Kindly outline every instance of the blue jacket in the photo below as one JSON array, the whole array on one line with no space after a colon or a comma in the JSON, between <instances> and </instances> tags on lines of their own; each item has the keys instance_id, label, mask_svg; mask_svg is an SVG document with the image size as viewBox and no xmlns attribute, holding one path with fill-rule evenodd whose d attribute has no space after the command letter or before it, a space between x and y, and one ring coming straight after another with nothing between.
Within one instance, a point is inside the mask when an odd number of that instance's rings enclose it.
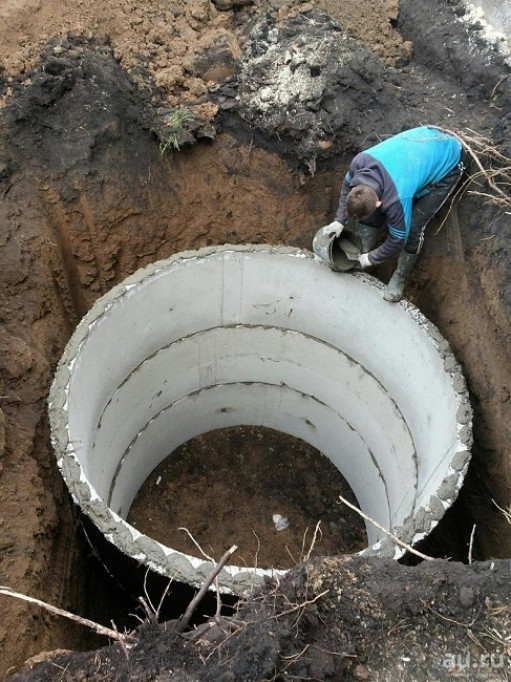
<instances>
[{"instance_id":1,"label":"blue jacket","mask_svg":"<svg viewBox=\"0 0 511 682\"><path fill-rule=\"evenodd\" d=\"M378 210L384 214L389 232L387 240L377 251L371 253L371 263L376 264L397 253L406 243L410 231L413 200L428 193L428 186L437 183L460 162L461 152L461 144L453 137L434 128L418 127L398 134L360 153L354 157L345 176L336 217L343 225L347 219L345 204L347 193L356 185L366 185L375 190L382 204Z\"/></svg>"}]
</instances>

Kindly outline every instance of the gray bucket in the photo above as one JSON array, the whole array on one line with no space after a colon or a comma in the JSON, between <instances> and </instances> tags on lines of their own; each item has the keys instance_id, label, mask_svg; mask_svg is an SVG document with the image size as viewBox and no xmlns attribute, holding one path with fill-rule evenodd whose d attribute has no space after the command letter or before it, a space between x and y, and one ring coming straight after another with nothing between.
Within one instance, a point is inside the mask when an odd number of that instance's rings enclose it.
<instances>
[{"instance_id":1,"label":"gray bucket","mask_svg":"<svg viewBox=\"0 0 511 682\"><path fill-rule=\"evenodd\" d=\"M358 257L361 253L356 235L352 232L344 231L338 237L334 231L321 228L316 234L313 240L313 252L334 271L344 272L352 270L358 267Z\"/></svg>"}]
</instances>

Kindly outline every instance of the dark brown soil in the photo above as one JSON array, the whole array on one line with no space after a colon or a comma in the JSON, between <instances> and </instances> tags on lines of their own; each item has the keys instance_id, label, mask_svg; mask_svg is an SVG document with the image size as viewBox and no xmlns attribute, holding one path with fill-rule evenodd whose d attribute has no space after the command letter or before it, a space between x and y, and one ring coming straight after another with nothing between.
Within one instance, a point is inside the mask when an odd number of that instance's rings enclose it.
<instances>
[{"instance_id":1,"label":"dark brown soil","mask_svg":"<svg viewBox=\"0 0 511 682\"><path fill-rule=\"evenodd\" d=\"M509 72L478 27L461 25L462 3L441 0L388 2L319 4L361 41L353 47L354 61L336 79L335 58L329 61L329 90L317 112L318 136L302 148L303 132L294 118L283 131L254 107L236 108L238 60L256 19L265 16L264 35L286 20L291 38L322 22L323 15L309 19L315 3L272 2L271 6L239 3L222 11L209 2L117 0L70 3L63 18L61 3L32 0L9 0L0 5L0 485L0 583L106 624L123 609L101 571L92 568L74 507L65 490L52 453L46 413L48 390L56 365L75 326L97 298L138 268L186 249L221 243L277 243L309 248L315 231L333 217L343 173L351 153L377 139L413 124L432 123L482 132L511 155L511 91ZM509 361L511 297L509 274L511 227L509 215L470 191L485 189L476 181L461 198L443 226L431 225L421 258L406 293L447 338L467 377L475 417L473 457L461 495L423 548L436 557L478 561L469 566L441 560L415 567L380 561L330 557L297 567L280 586L274 585L242 607L241 622L227 625L230 636L220 648L171 635L172 625L145 627L133 649L110 648L81 659L58 653L26 680L259 680L268 679L365 680L508 679L508 666L484 664L486 653L508 656L511 526L503 512L511 502L511 365ZM92 650L104 642L84 628L0 594L0 679L9 678L28 657L52 649ZM170 108L184 102L192 107L197 119L182 134L175 149L161 153ZM305 525L313 527L325 511L313 508ZM241 499L249 499L248 479L237 484ZM300 525L283 503L274 510ZM383 267L376 275L386 282L391 270ZM204 535L203 546L218 548ZM236 458L240 451L229 447L229 457Z\"/></svg>"},{"instance_id":2,"label":"dark brown soil","mask_svg":"<svg viewBox=\"0 0 511 682\"><path fill-rule=\"evenodd\" d=\"M159 625L148 623L133 634L124 646L117 644L89 654L75 655L55 651L26 674L14 677L12 682L68 682L91 679L112 682L157 680L161 682L250 682L274 680L309 680L317 682L335 682L342 680L381 682L424 682L452 680L485 681L507 680L511 667L511 648L508 641L511 612L509 604L509 571L507 561L486 562L468 567L443 561L427 562L418 567L406 568L390 560L367 561L360 558L333 557L302 564L291 572L278 584L268 583L265 590L240 606L234 618L223 618L183 636L175 631L175 621Z\"/></svg>"},{"instance_id":3,"label":"dark brown soil","mask_svg":"<svg viewBox=\"0 0 511 682\"><path fill-rule=\"evenodd\" d=\"M355 553L367 546L364 523L357 514L339 502L339 494L356 505L356 499L346 481L326 457L303 441L265 427L232 427L211 432L183 444L153 471L138 493L128 515L128 521L141 531L166 545L182 552L200 557L200 553L187 533L181 529L186 528L208 556L220 558L234 543L238 548L230 563L267 568L290 568L307 556L346 554ZM279 530L277 515L288 521L290 525Z\"/></svg>"}]
</instances>

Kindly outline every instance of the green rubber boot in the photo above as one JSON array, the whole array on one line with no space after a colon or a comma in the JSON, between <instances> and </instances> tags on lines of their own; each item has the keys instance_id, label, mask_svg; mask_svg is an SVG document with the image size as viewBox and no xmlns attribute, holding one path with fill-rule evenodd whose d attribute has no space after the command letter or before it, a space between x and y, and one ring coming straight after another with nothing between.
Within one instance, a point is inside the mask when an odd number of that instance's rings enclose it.
<instances>
[{"instance_id":1,"label":"green rubber boot","mask_svg":"<svg viewBox=\"0 0 511 682\"><path fill-rule=\"evenodd\" d=\"M392 302L397 302L401 300L403 296L404 286L407 278L418 258L418 254L410 254L403 250L399 257L396 269L393 274L385 290L383 298L387 301Z\"/></svg>"}]
</instances>

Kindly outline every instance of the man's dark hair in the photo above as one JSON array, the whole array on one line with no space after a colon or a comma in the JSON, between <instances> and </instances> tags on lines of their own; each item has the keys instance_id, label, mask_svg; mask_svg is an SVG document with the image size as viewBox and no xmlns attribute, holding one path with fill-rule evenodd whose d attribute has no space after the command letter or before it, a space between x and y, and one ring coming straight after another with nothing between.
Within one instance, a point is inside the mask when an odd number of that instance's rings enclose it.
<instances>
[{"instance_id":1,"label":"man's dark hair","mask_svg":"<svg viewBox=\"0 0 511 682\"><path fill-rule=\"evenodd\" d=\"M351 189L346 198L346 210L348 217L352 218L361 219L366 218L372 214L376 209L376 204L379 200L378 196L373 189L366 185L359 185Z\"/></svg>"}]
</instances>

